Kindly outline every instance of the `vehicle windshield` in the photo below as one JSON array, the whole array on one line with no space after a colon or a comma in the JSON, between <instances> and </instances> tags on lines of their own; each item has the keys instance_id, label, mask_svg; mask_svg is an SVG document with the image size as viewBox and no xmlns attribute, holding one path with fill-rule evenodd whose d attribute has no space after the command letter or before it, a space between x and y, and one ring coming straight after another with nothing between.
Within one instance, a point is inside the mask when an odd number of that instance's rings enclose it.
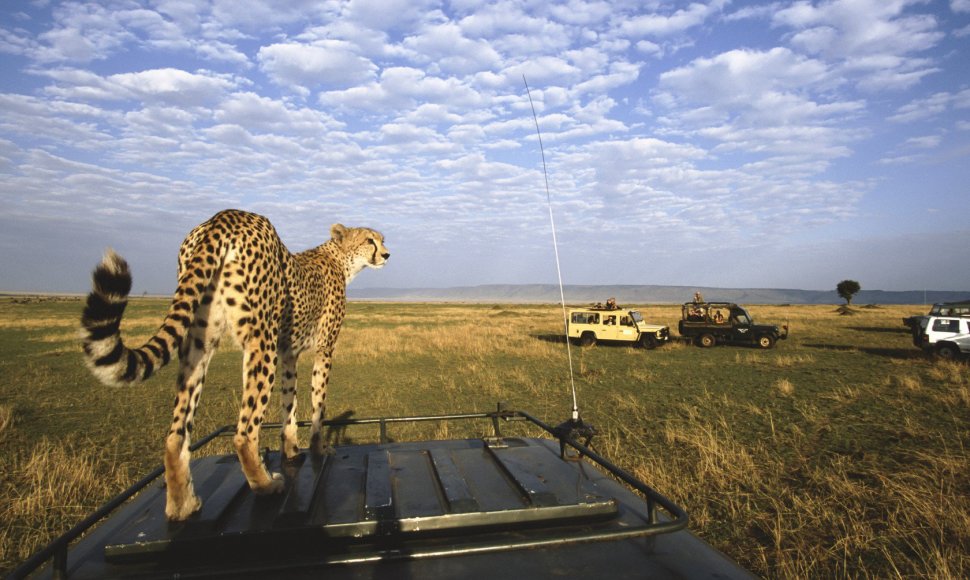
<instances>
[{"instance_id":1,"label":"vehicle windshield","mask_svg":"<svg viewBox=\"0 0 970 580\"><path fill-rule=\"evenodd\" d=\"M739 307L732 312L733 316L737 323L744 324L751 324L752 322L751 317L745 309Z\"/></svg>"},{"instance_id":2,"label":"vehicle windshield","mask_svg":"<svg viewBox=\"0 0 970 580\"><path fill-rule=\"evenodd\" d=\"M643 321L643 318L641 314L637 311L630 311L629 313L631 317L634 321L638 323Z\"/></svg>"}]
</instances>

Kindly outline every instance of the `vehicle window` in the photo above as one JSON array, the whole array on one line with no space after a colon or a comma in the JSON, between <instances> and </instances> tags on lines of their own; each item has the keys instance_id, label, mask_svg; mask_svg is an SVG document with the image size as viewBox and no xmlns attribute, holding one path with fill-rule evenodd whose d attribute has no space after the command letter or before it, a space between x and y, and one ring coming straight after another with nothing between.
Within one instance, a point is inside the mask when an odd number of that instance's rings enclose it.
<instances>
[{"instance_id":1,"label":"vehicle window","mask_svg":"<svg viewBox=\"0 0 970 580\"><path fill-rule=\"evenodd\" d=\"M711 308L709 313L711 321L716 324L728 323L732 315L732 311L727 308Z\"/></svg>"},{"instance_id":2,"label":"vehicle window","mask_svg":"<svg viewBox=\"0 0 970 580\"><path fill-rule=\"evenodd\" d=\"M705 318L706 311L704 307L694 304L690 304L684 308L686 308L687 319L690 321L701 321Z\"/></svg>"},{"instance_id":3,"label":"vehicle window","mask_svg":"<svg viewBox=\"0 0 970 580\"><path fill-rule=\"evenodd\" d=\"M933 331L942 332L952 332L954 333L959 332L959 321L953 320L941 320L939 319L934 321L932 328Z\"/></svg>"},{"instance_id":4,"label":"vehicle window","mask_svg":"<svg viewBox=\"0 0 970 580\"><path fill-rule=\"evenodd\" d=\"M629 316L621 316L620 320L620 324L624 326L633 326L633 322Z\"/></svg>"},{"instance_id":5,"label":"vehicle window","mask_svg":"<svg viewBox=\"0 0 970 580\"><path fill-rule=\"evenodd\" d=\"M617 321L617 317L614 315L609 315L604 317L604 324L607 325L616 325Z\"/></svg>"},{"instance_id":6,"label":"vehicle window","mask_svg":"<svg viewBox=\"0 0 970 580\"><path fill-rule=\"evenodd\" d=\"M731 314L736 323L741 324L752 324L751 318L746 309L739 307L732 310Z\"/></svg>"}]
</instances>

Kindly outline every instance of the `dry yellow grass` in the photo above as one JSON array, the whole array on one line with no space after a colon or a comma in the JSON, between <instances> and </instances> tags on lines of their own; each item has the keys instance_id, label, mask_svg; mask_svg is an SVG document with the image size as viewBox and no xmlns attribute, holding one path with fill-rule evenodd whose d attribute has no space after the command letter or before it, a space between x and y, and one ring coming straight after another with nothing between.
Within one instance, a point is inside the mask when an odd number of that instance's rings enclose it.
<instances>
[{"instance_id":1,"label":"dry yellow grass","mask_svg":"<svg viewBox=\"0 0 970 580\"><path fill-rule=\"evenodd\" d=\"M776 380L773 386L779 393L785 396L791 396L795 392L795 388L793 384L786 378L783 378Z\"/></svg>"},{"instance_id":2,"label":"dry yellow grass","mask_svg":"<svg viewBox=\"0 0 970 580\"><path fill-rule=\"evenodd\" d=\"M47 537L67 531L64 522L79 521L95 508L103 497L112 495L130 483L127 471L109 458L102 457L98 446L82 441L75 447L41 438L26 455L13 457L11 464L4 466L9 478L5 482L11 489L5 490L6 500L0 510L0 520L18 522L34 531L27 538L14 543L0 540L2 560L24 559L45 545ZM63 518L53 519L49 516L52 512L62 514ZM4 535L10 536L10 529L3 529Z\"/></svg>"},{"instance_id":3,"label":"dry yellow grass","mask_svg":"<svg viewBox=\"0 0 970 580\"><path fill-rule=\"evenodd\" d=\"M677 496L686 500L695 528L741 527L740 538L749 535L760 538L752 567L772 577L795 578L896 574L909 577L917 569L921 577L962 579L967 570L967 543L970 538L970 500L967 495L968 451L960 446L942 453L916 453L895 470L885 471L861 464L847 455L812 464L802 431L771 428L777 444L767 445L738 440L735 427L721 415L711 413L711 407L731 406L729 401L708 398L703 408L685 404L678 419L665 422L664 438L676 452L662 457L641 456L634 460L634 473L662 490L677 490ZM776 454L779 447L797 451L793 461ZM888 537L902 538L903 552L888 543ZM873 574L872 559L881 559L883 573ZM698 497L718 497L716 502L696 502ZM792 476L805 480L801 486L791 486ZM614 444L611 451L622 454L623 445ZM616 400L617 405L631 405L637 402Z\"/></svg>"},{"instance_id":4,"label":"dry yellow grass","mask_svg":"<svg viewBox=\"0 0 970 580\"><path fill-rule=\"evenodd\" d=\"M883 577L965 578L970 574L970 374L966 363L928 359L913 348L898 318L921 311L920 306L865 309L853 317L839 317L832 306L750 307L756 321L792 324L792 336L772 351L727 347L700 349L677 342L653 351L607 346L571 350L583 416L599 428L595 448L689 510L692 530L759 575L780 578ZM169 418L172 374L133 390L110 390L95 384L81 364L73 331L77 310L28 315L0 304L0 327L11 339L0 369L8 380L0 389L0 471L0 559L8 568L159 462L161 436ZM560 310L555 306L419 305L352 304L336 353L329 416L353 413L355 417L483 410L502 400L554 423L568 412L569 382ZM198 418L199 434L234 420L238 404L241 357L226 339L213 364ZM423 427L391 428L394 439L480 436L484 428L447 422ZM147 301L124 326L132 342L146 339L157 327L163 302L151 314ZM676 326L679 306L643 307L646 319ZM300 409L306 408L310 359L300 362ZM95 454L112 448L118 455L106 460ZM35 509L46 502L54 507L39 515ZM347 434L356 441L376 435ZM227 444L207 452L228 452Z\"/></svg>"},{"instance_id":5,"label":"dry yellow grass","mask_svg":"<svg viewBox=\"0 0 970 580\"><path fill-rule=\"evenodd\" d=\"M920 378L915 376L906 374L907 375L893 375L887 382L891 385L897 388L904 389L908 391L918 391L922 389L922 382Z\"/></svg>"},{"instance_id":6,"label":"dry yellow grass","mask_svg":"<svg viewBox=\"0 0 970 580\"><path fill-rule=\"evenodd\" d=\"M9 428L12 429L13 425L13 409L7 405L0 405L0 442L2 442Z\"/></svg>"}]
</instances>

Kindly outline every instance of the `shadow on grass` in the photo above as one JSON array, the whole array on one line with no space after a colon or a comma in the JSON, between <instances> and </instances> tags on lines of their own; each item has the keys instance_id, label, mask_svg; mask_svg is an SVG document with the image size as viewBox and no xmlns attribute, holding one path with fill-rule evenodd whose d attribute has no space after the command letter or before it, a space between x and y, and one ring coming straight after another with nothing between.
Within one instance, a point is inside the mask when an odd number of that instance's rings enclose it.
<instances>
[{"instance_id":1,"label":"shadow on grass","mask_svg":"<svg viewBox=\"0 0 970 580\"><path fill-rule=\"evenodd\" d=\"M889 333L890 334L910 334L911 330L907 327L901 326L899 328L881 327L865 327L853 326L848 329L863 332Z\"/></svg>"},{"instance_id":2,"label":"shadow on grass","mask_svg":"<svg viewBox=\"0 0 970 580\"><path fill-rule=\"evenodd\" d=\"M612 341L598 340L595 344L589 347L584 347L572 342L573 346L580 349L591 348L636 348L631 342L625 341ZM542 335L531 335L537 340L544 342L559 344L565 344L566 340L564 335L558 335L544 334Z\"/></svg>"},{"instance_id":3,"label":"shadow on grass","mask_svg":"<svg viewBox=\"0 0 970 580\"><path fill-rule=\"evenodd\" d=\"M914 348L884 348L860 347L849 345L840 345L809 343L805 343L804 346L824 350L830 350L847 352L856 351L866 354L889 358L904 359L920 359L925 357L924 353Z\"/></svg>"},{"instance_id":4,"label":"shadow on grass","mask_svg":"<svg viewBox=\"0 0 970 580\"><path fill-rule=\"evenodd\" d=\"M562 344L566 342L566 338L564 335L554 334L542 334L538 335L532 335L535 339L543 342L554 343Z\"/></svg>"}]
</instances>

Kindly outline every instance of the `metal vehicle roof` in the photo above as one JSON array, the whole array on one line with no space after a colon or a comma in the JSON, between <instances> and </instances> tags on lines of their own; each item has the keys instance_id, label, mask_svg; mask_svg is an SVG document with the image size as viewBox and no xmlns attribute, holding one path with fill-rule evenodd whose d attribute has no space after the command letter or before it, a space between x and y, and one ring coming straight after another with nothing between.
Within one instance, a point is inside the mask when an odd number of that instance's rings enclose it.
<instances>
[{"instance_id":1,"label":"metal vehicle roof","mask_svg":"<svg viewBox=\"0 0 970 580\"><path fill-rule=\"evenodd\" d=\"M202 457L193 461L193 477L204 507L186 522L170 523L164 516L165 491L161 483L152 483L67 551L54 553L54 563L40 572L41 577L64 575L71 578L252 577L378 577L575 577L592 574L625 577L749 577L748 573L686 530L686 513L639 481L635 490L618 482L632 477L607 462L607 470L593 465L603 459L560 429L561 439L495 436L481 438L394 443L386 440L386 420L381 420L381 443L335 446L332 454L281 464L278 452L266 453L268 468L285 473L285 493L259 497L250 492L234 455ZM528 419L556 433L527 414L501 411L480 417Z\"/></svg>"}]
</instances>

